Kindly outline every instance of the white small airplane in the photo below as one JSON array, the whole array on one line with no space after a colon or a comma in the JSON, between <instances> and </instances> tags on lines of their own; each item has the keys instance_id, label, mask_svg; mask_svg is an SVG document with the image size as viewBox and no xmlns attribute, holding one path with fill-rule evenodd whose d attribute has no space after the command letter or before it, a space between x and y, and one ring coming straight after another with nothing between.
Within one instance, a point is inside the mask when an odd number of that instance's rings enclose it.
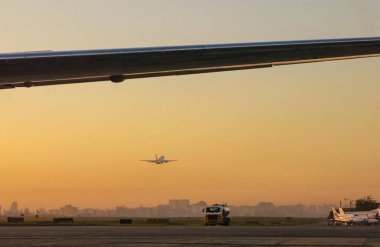
<instances>
[{"instance_id":1,"label":"white small airplane","mask_svg":"<svg viewBox=\"0 0 380 247\"><path fill-rule=\"evenodd\" d=\"M339 208L339 213L336 211L334 207L332 209L335 224L354 225L360 225L367 224L369 223L368 218L359 216L358 214L351 213L349 214L345 213L342 208Z\"/></svg>"},{"instance_id":2,"label":"white small airplane","mask_svg":"<svg viewBox=\"0 0 380 247\"><path fill-rule=\"evenodd\" d=\"M378 209L367 211L358 211L344 212L344 210L343 209L339 209L341 214L345 214L349 216L347 217L360 217L366 219L368 224L373 225L378 224L380 223L380 219L379 215L380 209Z\"/></svg>"},{"instance_id":3,"label":"white small airplane","mask_svg":"<svg viewBox=\"0 0 380 247\"><path fill-rule=\"evenodd\" d=\"M154 160L139 160L142 161L147 162L154 163L158 165L161 165L166 163L178 161L176 160L166 160L164 156L162 156L159 158L158 159L157 154L155 155L156 159Z\"/></svg>"}]
</instances>

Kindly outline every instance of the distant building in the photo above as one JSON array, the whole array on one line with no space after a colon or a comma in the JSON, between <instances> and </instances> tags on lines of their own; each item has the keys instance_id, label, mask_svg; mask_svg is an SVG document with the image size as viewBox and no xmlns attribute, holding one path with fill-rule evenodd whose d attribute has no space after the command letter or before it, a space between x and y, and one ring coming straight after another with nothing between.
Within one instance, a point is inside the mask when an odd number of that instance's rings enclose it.
<instances>
[{"instance_id":1,"label":"distant building","mask_svg":"<svg viewBox=\"0 0 380 247\"><path fill-rule=\"evenodd\" d=\"M202 210L207 207L207 203L203 201L201 201L197 203L191 205L191 216L203 216L203 214Z\"/></svg>"},{"instance_id":2,"label":"distant building","mask_svg":"<svg viewBox=\"0 0 380 247\"><path fill-rule=\"evenodd\" d=\"M127 216L128 212L128 208L124 206L118 206L115 208L115 212L116 216Z\"/></svg>"},{"instance_id":3,"label":"distant building","mask_svg":"<svg viewBox=\"0 0 380 247\"><path fill-rule=\"evenodd\" d=\"M169 200L169 208L171 212L171 216L189 216L190 212L190 200L186 199L180 199L178 200Z\"/></svg>"},{"instance_id":4,"label":"distant building","mask_svg":"<svg viewBox=\"0 0 380 247\"><path fill-rule=\"evenodd\" d=\"M45 208L40 208L36 210L35 214L38 215L42 215L40 216L44 215L48 215L48 213Z\"/></svg>"},{"instance_id":5,"label":"distant building","mask_svg":"<svg viewBox=\"0 0 380 247\"><path fill-rule=\"evenodd\" d=\"M277 209L272 202L260 202L255 208L255 216L278 216L277 213Z\"/></svg>"},{"instance_id":6,"label":"distant building","mask_svg":"<svg viewBox=\"0 0 380 247\"><path fill-rule=\"evenodd\" d=\"M60 210L58 209L51 209L47 211L47 215L52 216L59 216L60 214Z\"/></svg>"},{"instance_id":7,"label":"distant building","mask_svg":"<svg viewBox=\"0 0 380 247\"><path fill-rule=\"evenodd\" d=\"M182 199L178 200L169 200L169 207L172 209L176 210L185 209L189 207L190 205L190 200L186 199Z\"/></svg>"},{"instance_id":8,"label":"distant building","mask_svg":"<svg viewBox=\"0 0 380 247\"><path fill-rule=\"evenodd\" d=\"M29 208L25 208L23 212L24 217L25 216L28 216L33 215L30 210Z\"/></svg>"},{"instance_id":9,"label":"distant building","mask_svg":"<svg viewBox=\"0 0 380 247\"><path fill-rule=\"evenodd\" d=\"M170 217L201 217L203 214L202 210L208 206L207 202L201 201L190 205L190 200L184 199L178 200L169 200L168 204L162 204L155 207L148 207L140 206L135 208L131 208L124 206L118 206L112 209L100 209L90 208L80 209L72 205L67 205L58 209L51 209L49 210L41 208L38 209L34 212L26 208L23 210L19 210L17 202L13 202L8 210L3 210L3 214L10 216L31 215L35 214L37 216L69 216L71 217L80 215L86 217ZM278 206L270 202L262 202L257 205L234 206L230 205L232 216L249 216L278 217L325 217L331 210L332 205L327 204L319 205L304 205L300 204L296 205ZM0 214L1 212L1 205L0 207Z\"/></svg>"},{"instance_id":10,"label":"distant building","mask_svg":"<svg viewBox=\"0 0 380 247\"><path fill-rule=\"evenodd\" d=\"M65 205L64 207L60 208L59 212L60 212L61 215L68 216L74 216L78 215L79 211L79 208L71 205Z\"/></svg>"},{"instance_id":11,"label":"distant building","mask_svg":"<svg viewBox=\"0 0 380 247\"><path fill-rule=\"evenodd\" d=\"M156 211L155 215L158 216L165 216L169 215L170 210L168 205L164 205L160 204L162 205L158 205L155 211Z\"/></svg>"},{"instance_id":12,"label":"distant building","mask_svg":"<svg viewBox=\"0 0 380 247\"><path fill-rule=\"evenodd\" d=\"M9 209L9 212L18 212L18 202L17 201L13 201Z\"/></svg>"},{"instance_id":13,"label":"distant building","mask_svg":"<svg viewBox=\"0 0 380 247\"><path fill-rule=\"evenodd\" d=\"M16 201L12 202L10 207L8 211L7 210L6 214L11 215L17 215L17 216L21 214L21 212L18 208L18 203L19 202Z\"/></svg>"},{"instance_id":14,"label":"distant building","mask_svg":"<svg viewBox=\"0 0 380 247\"><path fill-rule=\"evenodd\" d=\"M255 216L255 206L230 206L231 212L231 216L245 216L243 217Z\"/></svg>"}]
</instances>

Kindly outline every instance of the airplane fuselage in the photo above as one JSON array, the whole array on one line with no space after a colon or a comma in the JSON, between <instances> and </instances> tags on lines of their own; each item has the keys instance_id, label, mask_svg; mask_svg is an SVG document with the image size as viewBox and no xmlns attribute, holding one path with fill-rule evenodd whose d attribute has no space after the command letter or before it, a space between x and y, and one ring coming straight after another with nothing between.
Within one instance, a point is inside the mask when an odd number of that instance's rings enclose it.
<instances>
[{"instance_id":1,"label":"airplane fuselage","mask_svg":"<svg viewBox=\"0 0 380 247\"><path fill-rule=\"evenodd\" d=\"M156 154L156 159L154 160L140 160L143 161L153 163L158 165L162 165L170 162L176 161L178 160L168 160L164 158L166 157L162 156L159 159Z\"/></svg>"},{"instance_id":2,"label":"airplane fuselage","mask_svg":"<svg viewBox=\"0 0 380 247\"><path fill-rule=\"evenodd\" d=\"M165 158L166 157L162 156L158 159L157 159L155 163L159 165L163 164L168 163L167 159L166 161Z\"/></svg>"}]
</instances>

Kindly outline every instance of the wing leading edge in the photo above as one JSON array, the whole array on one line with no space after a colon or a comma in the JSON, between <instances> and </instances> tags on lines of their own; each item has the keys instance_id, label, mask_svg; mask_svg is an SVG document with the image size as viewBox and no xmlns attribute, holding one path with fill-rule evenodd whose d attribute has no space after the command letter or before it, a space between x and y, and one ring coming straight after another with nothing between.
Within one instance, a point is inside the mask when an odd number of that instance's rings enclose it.
<instances>
[{"instance_id":1,"label":"wing leading edge","mask_svg":"<svg viewBox=\"0 0 380 247\"><path fill-rule=\"evenodd\" d=\"M67 84L103 81L121 82L128 79L194 74L273 67L274 66L359 58L380 56L380 36L371 38L339 39L274 42L210 45L164 47L125 49L68 51L57 52L53 51L0 54L0 89Z\"/></svg>"}]
</instances>

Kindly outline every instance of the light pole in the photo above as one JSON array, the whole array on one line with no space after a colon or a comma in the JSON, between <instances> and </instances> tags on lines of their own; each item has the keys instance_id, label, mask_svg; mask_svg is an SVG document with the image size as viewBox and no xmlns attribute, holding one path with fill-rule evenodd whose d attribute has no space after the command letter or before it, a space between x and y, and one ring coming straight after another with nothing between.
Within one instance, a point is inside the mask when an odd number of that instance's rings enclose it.
<instances>
[{"instance_id":1,"label":"light pole","mask_svg":"<svg viewBox=\"0 0 380 247\"><path fill-rule=\"evenodd\" d=\"M355 200L351 200L350 198L350 212L351 210L352 205L354 201Z\"/></svg>"}]
</instances>

